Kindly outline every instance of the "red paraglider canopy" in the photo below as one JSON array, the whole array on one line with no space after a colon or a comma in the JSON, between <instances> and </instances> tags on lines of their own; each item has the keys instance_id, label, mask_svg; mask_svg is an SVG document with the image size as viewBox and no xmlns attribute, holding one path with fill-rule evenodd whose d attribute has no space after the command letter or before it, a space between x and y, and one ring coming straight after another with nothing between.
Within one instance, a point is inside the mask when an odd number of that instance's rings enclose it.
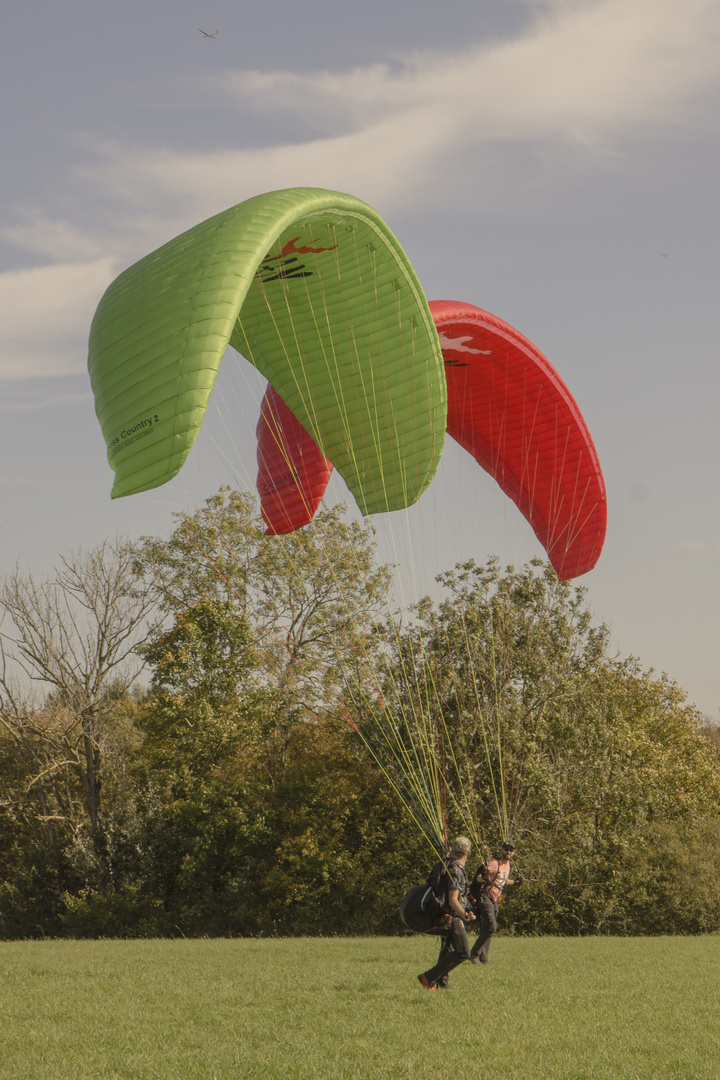
<instances>
[{"instance_id":1,"label":"red paraglider canopy","mask_svg":"<svg viewBox=\"0 0 720 1080\"><path fill-rule=\"evenodd\" d=\"M607 520L606 492L597 454L588 430L576 402L551 364L529 340L500 318L465 302L430 301L443 352L448 389L448 433L486 469L527 518L561 580L576 577L594 568L603 547Z\"/></svg>"},{"instance_id":2,"label":"red paraglider canopy","mask_svg":"<svg viewBox=\"0 0 720 1080\"><path fill-rule=\"evenodd\" d=\"M273 387L268 385L262 404L256 432L258 472L257 483L263 516L268 526L267 535L291 533L311 521L325 492L333 467L303 426Z\"/></svg>"},{"instance_id":3,"label":"red paraglider canopy","mask_svg":"<svg viewBox=\"0 0 720 1080\"><path fill-rule=\"evenodd\" d=\"M468 303L445 301L429 302L443 351L448 394L448 432L491 475L527 518L561 580L573 578L592 570L600 556L606 532L607 512L605 487L595 447L576 402L551 364L529 340L500 318ZM326 489L333 467L272 387L268 386L258 426L258 486L268 534L292 532L311 521Z\"/></svg>"}]
</instances>

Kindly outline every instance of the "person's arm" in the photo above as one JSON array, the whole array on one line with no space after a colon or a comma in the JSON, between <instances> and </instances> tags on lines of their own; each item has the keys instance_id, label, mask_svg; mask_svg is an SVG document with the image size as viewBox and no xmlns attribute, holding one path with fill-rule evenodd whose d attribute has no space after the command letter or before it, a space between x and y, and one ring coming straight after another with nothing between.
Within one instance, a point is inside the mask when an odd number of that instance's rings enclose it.
<instances>
[{"instance_id":1,"label":"person's arm","mask_svg":"<svg viewBox=\"0 0 720 1080\"><path fill-rule=\"evenodd\" d=\"M513 886L520 885L523 880L522 874L516 873L512 879L508 877L506 885Z\"/></svg>"},{"instance_id":2,"label":"person's arm","mask_svg":"<svg viewBox=\"0 0 720 1080\"><path fill-rule=\"evenodd\" d=\"M460 918L464 921L473 921L476 917L473 912L467 912L462 906L459 899L459 889L451 889L448 893L448 905L456 916Z\"/></svg>"}]
</instances>

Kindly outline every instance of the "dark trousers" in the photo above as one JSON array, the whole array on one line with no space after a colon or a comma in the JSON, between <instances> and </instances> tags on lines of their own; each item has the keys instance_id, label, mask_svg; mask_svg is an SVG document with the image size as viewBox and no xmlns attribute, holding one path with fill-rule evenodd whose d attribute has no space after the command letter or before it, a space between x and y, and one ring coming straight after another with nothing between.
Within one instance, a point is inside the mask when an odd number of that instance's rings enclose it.
<instances>
[{"instance_id":1,"label":"dark trousers","mask_svg":"<svg viewBox=\"0 0 720 1080\"><path fill-rule=\"evenodd\" d=\"M455 967L470 958L470 946L463 920L455 915L452 919L450 928L443 941L438 961L434 967L424 973L430 984L442 983L447 986L447 976Z\"/></svg>"},{"instance_id":2,"label":"dark trousers","mask_svg":"<svg viewBox=\"0 0 720 1080\"><path fill-rule=\"evenodd\" d=\"M472 948L471 956L479 958L481 962L489 962L489 951L492 937L497 929L498 904L493 901L487 893L483 893L478 902L476 909L477 916L482 919L482 925L476 941Z\"/></svg>"}]
</instances>

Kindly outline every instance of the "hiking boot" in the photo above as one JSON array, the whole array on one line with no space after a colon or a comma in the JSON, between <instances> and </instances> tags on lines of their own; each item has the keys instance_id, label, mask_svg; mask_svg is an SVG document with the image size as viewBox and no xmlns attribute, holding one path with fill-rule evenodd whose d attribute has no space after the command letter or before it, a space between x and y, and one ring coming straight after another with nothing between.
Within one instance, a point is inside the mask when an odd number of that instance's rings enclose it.
<instances>
[{"instance_id":1,"label":"hiking boot","mask_svg":"<svg viewBox=\"0 0 720 1080\"><path fill-rule=\"evenodd\" d=\"M436 984L436 988L445 990L450 988L449 986L449 982L447 981L440 981Z\"/></svg>"},{"instance_id":2,"label":"hiking boot","mask_svg":"<svg viewBox=\"0 0 720 1080\"><path fill-rule=\"evenodd\" d=\"M477 955L471 955L470 959L471 963L475 964L480 965L482 962L479 956Z\"/></svg>"},{"instance_id":3,"label":"hiking boot","mask_svg":"<svg viewBox=\"0 0 720 1080\"><path fill-rule=\"evenodd\" d=\"M417 976L418 980L422 986L426 989L431 992L436 992L436 987L432 984L429 981L424 973Z\"/></svg>"}]
</instances>

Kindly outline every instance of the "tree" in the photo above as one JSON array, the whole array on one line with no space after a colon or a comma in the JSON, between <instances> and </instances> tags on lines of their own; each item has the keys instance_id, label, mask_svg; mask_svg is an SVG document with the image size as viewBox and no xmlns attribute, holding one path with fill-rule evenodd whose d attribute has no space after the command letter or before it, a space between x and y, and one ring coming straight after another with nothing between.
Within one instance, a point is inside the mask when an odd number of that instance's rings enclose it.
<instances>
[{"instance_id":1,"label":"tree","mask_svg":"<svg viewBox=\"0 0 720 1080\"><path fill-rule=\"evenodd\" d=\"M537 560L518 572L510 566L503 574L496 559L481 567L472 560L437 578L447 593L437 606L426 598L418 604L406 626L389 623L384 634L385 647L382 692L373 699L352 694L357 724L375 756L439 847L449 830L468 832L478 848L513 834L522 819L528 797L552 776L553 728L568 717L589 676L603 664L607 630L594 626L584 604L584 591L558 581L553 569Z\"/></svg>"},{"instance_id":2,"label":"tree","mask_svg":"<svg viewBox=\"0 0 720 1080\"><path fill-rule=\"evenodd\" d=\"M681 837L696 837L703 828L709 837L720 818L720 766L714 748L702 731L702 717L695 708L685 703L685 692L664 674L659 679L632 660L609 659L587 685L574 713L573 724L556 742L555 780L544 799L533 800L527 809L537 823L528 836L528 853L534 866L529 887L516 905L517 926L569 933L645 933L662 925L666 932L692 932L701 921L694 912L693 883L675 876L675 890L685 896L685 909L677 922L659 913L653 898L659 895L647 882L647 866L680 867L676 849L689 846ZM698 877L717 882L717 863L707 862L709 840L695 866Z\"/></svg>"},{"instance_id":3,"label":"tree","mask_svg":"<svg viewBox=\"0 0 720 1080\"><path fill-rule=\"evenodd\" d=\"M395 899L427 872L431 860L421 829L440 846L446 833L468 832L486 851L512 833L525 883L505 899L504 926L518 932L581 933L700 932L718 928L720 884L720 763L717 735L671 679L643 670L638 661L609 655L607 629L593 622L582 590L563 582L540 560L519 569L467 562L440 577L446 591L438 604L423 599L409 615L392 610L389 568L375 566L372 529L329 510L301 534L266 538L251 499L225 490L195 514L182 516L169 540L117 541L66 558L46 582L12 574L0 592L4 613L0 652L0 929L11 937L45 932L89 935L373 932L396 928Z\"/></svg>"},{"instance_id":4,"label":"tree","mask_svg":"<svg viewBox=\"0 0 720 1080\"><path fill-rule=\"evenodd\" d=\"M137 649L153 630L156 622L156 594L151 582L139 583L135 570L135 551L129 541L118 538L87 552L75 552L63 558L53 576L40 581L17 570L4 581L0 595L3 618L0 636L0 729L3 753L19 781L10 794L6 785L4 798L22 818L36 845L43 845L51 855L60 892L79 875L89 877L100 890L114 889L117 851L123 820L130 813L127 771L129 755L139 740L132 720L136 705L130 693L143 668Z\"/></svg>"},{"instance_id":5,"label":"tree","mask_svg":"<svg viewBox=\"0 0 720 1080\"><path fill-rule=\"evenodd\" d=\"M167 910L186 933L198 926L266 932L299 927L322 929L329 917L316 905L329 888L342 891L340 868L354 861L356 881L366 846L376 854L379 843L352 818L355 806L384 805L347 719L337 711L346 672L373 641L373 628L387 605L388 571L374 566L374 544L370 525L344 522L342 509L321 512L311 527L287 537L266 537L253 499L224 490L193 515L182 515L169 541L149 539L143 545L138 566L160 585L166 622L142 650L153 676L140 721L145 734L141 790L160 794L145 821L155 858L148 889L163 896ZM341 796L351 791L350 775L359 781L345 806ZM298 896L314 896L315 914ZM282 893L285 888L297 897L293 903ZM316 849L317 858L299 856ZM370 786L372 799L361 794Z\"/></svg>"},{"instance_id":6,"label":"tree","mask_svg":"<svg viewBox=\"0 0 720 1080\"><path fill-rule=\"evenodd\" d=\"M254 500L247 496L224 489L193 515L182 515L169 541L146 540L140 562L153 581L161 583L163 611L177 621L201 605L223 612L223 618L240 620L252 639L252 663L255 669L256 693L263 689L265 764L270 783L275 786L286 767L290 743L298 726L327 711L329 703L337 700L347 673L372 646L372 627L386 612L390 576L388 568L376 567L372 527L367 523L345 522L343 507L321 511L309 527L285 537L267 537Z\"/></svg>"},{"instance_id":7,"label":"tree","mask_svg":"<svg viewBox=\"0 0 720 1080\"><path fill-rule=\"evenodd\" d=\"M483 567L470 561L439 577L448 594L436 605L425 599L416 608L414 621L390 637L382 708L356 708L359 727L421 824L428 824L434 806L447 832L465 831L489 854L505 835L515 839L526 884L508 903L507 918L516 929L565 933L642 932L642 919L654 923L639 897L652 895L631 870L636 859L647 864L649 851L661 836L677 866L670 838L680 831L693 835L699 821L709 837L720 814L720 764L713 745L702 732L702 716L685 702L685 694L670 678L643 671L637 661L609 656L607 628L593 623L582 589L558 581L553 569L537 560L519 571L491 560ZM684 926L700 924L688 907Z\"/></svg>"}]
</instances>

